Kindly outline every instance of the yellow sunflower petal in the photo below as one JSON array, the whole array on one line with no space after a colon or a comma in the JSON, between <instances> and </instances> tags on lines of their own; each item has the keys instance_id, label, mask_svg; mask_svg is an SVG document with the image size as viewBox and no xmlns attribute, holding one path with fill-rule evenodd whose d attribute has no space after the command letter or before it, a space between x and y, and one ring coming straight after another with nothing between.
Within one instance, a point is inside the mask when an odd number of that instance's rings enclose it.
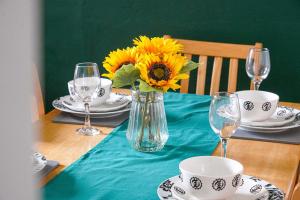
<instances>
[{"instance_id":1,"label":"yellow sunflower petal","mask_svg":"<svg viewBox=\"0 0 300 200\"><path fill-rule=\"evenodd\" d=\"M111 74L102 74L103 77L108 77L106 78L112 79L113 77L113 75Z\"/></svg>"},{"instance_id":2,"label":"yellow sunflower petal","mask_svg":"<svg viewBox=\"0 0 300 200\"><path fill-rule=\"evenodd\" d=\"M181 52L183 48L184 47L175 40L171 39L167 39L159 37L147 38L149 37L143 36L138 37L140 38L135 38L133 41L134 45L136 45L137 49L138 52L143 53L152 53L157 55L168 54L175 54Z\"/></svg>"},{"instance_id":3,"label":"yellow sunflower petal","mask_svg":"<svg viewBox=\"0 0 300 200\"><path fill-rule=\"evenodd\" d=\"M173 78L178 80L182 79L188 79L189 77L189 75L184 73L183 74L179 74Z\"/></svg>"},{"instance_id":4,"label":"yellow sunflower petal","mask_svg":"<svg viewBox=\"0 0 300 200\"><path fill-rule=\"evenodd\" d=\"M103 62L103 66L106 70L109 73L104 76L111 78L109 79L112 79L116 71L124 64L134 64L138 61L139 57L139 56L135 47L131 48L127 47L129 48L123 49L118 49L109 53L109 54L105 59Z\"/></svg>"}]
</instances>

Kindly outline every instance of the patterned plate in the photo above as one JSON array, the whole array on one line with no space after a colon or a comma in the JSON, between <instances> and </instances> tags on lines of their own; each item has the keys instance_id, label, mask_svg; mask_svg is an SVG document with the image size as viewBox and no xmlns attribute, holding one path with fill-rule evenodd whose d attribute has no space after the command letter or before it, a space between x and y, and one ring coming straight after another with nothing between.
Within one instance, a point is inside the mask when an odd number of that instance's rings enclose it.
<instances>
[{"instance_id":1,"label":"patterned plate","mask_svg":"<svg viewBox=\"0 0 300 200\"><path fill-rule=\"evenodd\" d=\"M269 127L253 126L246 125L242 124L240 125L240 129L242 129L248 131L262 133L272 133L281 132L290 129L300 127L300 110L298 110L293 108L287 107L284 107L292 111L295 116L295 119L291 122L287 124L280 126Z\"/></svg>"},{"instance_id":2,"label":"patterned plate","mask_svg":"<svg viewBox=\"0 0 300 200\"><path fill-rule=\"evenodd\" d=\"M90 115L91 118L103 118L117 116L122 114L123 113L128 112L130 111L131 103L129 103L129 104L122 108L118 110L114 111L98 113L91 112ZM76 111L72 110L65 106L60 98L58 98L52 102L52 105L55 109L72 114L79 117L85 117L85 113L84 112Z\"/></svg>"},{"instance_id":3,"label":"patterned plate","mask_svg":"<svg viewBox=\"0 0 300 200\"><path fill-rule=\"evenodd\" d=\"M241 124L246 126L261 127L275 127L282 126L289 123L293 122L295 119L295 114L293 113L293 109L288 107L278 106L274 114L268 119L264 121L253 122L249 121L244 121L242 120Z\"/></svg>"},{"instance_id":4,"label":"patterned plate","mask_svg":"<svg viewBox=\"0 0 300 200\"><path fill-rule=\"evenodd\" d=\"M104 103L100 105L96 106L90 106L90 112L97 113L101 113L113 111L121 109L129 104L132 101L125 95L120 95L113 93L111 93L111 97ZM73 100L70 95L66 95L68 96L61 97L60 100L62 101L63 105L72 110L80 112L84 112L85 110L83 103L76 101Z\"/></svg>"},{"instance_id":5,"label":"patterned plate","mask_svg":"<svg viewBox=\"0 0 300 200\"><path fill-rule=\"evenodd\" d=\"M242 178L241 184L239 188L236 193L232 197L226 200L284 200L284 193L279 189L273 185L263 180L251 176L243 175ZM163 182L159 186L157 190L158 197L162 200L196 200L199 199L185 194L185 191L175 186L180 185L181 181L180 176L175 176L168 179Z\"/></svg>"}]
</instances>

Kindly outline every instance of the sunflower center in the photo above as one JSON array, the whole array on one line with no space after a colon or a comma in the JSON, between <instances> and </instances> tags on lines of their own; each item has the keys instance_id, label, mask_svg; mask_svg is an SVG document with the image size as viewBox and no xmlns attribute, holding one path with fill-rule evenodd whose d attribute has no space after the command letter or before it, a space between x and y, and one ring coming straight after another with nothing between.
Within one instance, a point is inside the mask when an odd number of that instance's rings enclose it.
<instances>
[{"instance_id":1,"label":"sunflower center","mask_svg":"<svg viewBox=\"0 0 300 200\"><path fill-rule=\"evenodd\" d=\"M169 68L165 65L161 63L157 63L152 66L151 67L149 71L149 77L157 81L166 80L168 80L170 76L170 72Z\"/></svg>"}]
</instances>

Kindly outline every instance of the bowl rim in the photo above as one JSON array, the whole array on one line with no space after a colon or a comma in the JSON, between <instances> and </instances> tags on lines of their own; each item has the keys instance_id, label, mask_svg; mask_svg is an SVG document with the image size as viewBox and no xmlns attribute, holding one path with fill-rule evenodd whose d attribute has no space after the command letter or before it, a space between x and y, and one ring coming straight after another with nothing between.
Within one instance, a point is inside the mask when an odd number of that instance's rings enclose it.
<instances>
[{"instance_id":1,"label":"bowl rim","mask_svg":"<svg viewBox=\"0 0 300 200\"><path fill-rule=\"evenodd\" d=\"M179 168L182 174L188 174L194 176L209 178L227 178L235 176L239 174L242 175L244 171L244 166L239 162L235 160L228 158L221 157L217 156L194 156L181 161L179 164ZM196 158L203 158L208 159L206 158L222 160L226 160L230 162L235 162L233 163L237 164L239 169L235 172L227 175L200 175L202 174L192 172L185 169L184 169L182 165L186 162L191 159L195 159Z\"/></svg>"},{"instance_id":2,"label":"bowl rim","mask_svg":"<svg viewBox=\"0 0 300 200\"><path fill-rule=\"evenodd\" d=\"M111 79L101 77L100 79L102 80L103 79L106 81L108 81L106 85L105 83L105 86L111 85L112 84L112 80L109 80ZM68 80L68 85L74 85L71 83L75 80L70 80L69 82ZM102 87L102 84L101 85Z\"/></svg>"},{"instance_id":3,"label":"bowl rim","mask_svg":"<svg viewBox=\"0 0 300 200\"><path fill-rule=\"evenodd\" d=\"M236 91L235 93L237 94L238 98L244 100L248 100L248 98L244 98L239 96L243 93L251 92L252 93L258 93L272 95L272 99L269 101L279 101L279 95L276 94L268 91L258 90L242 90L240 91ZM260 101L262 100L260 100L253 100L257 102Z\"/></svg>"}]
</instances>

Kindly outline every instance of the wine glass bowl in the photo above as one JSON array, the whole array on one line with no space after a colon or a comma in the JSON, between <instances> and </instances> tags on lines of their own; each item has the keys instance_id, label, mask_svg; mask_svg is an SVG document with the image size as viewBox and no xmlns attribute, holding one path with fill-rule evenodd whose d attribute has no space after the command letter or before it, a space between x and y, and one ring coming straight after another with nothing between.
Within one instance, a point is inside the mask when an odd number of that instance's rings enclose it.
<instances>
[{"instance_id":1,"label":"wine glass bowl","mask_svg":"<svg viewBox=\"0 0 300 200\"><path fill-rule=\"evenodd\" d=\"M78 78L75 80L74 81L74 87L75 95L84 102L88 102L90 103L93 99L97 98L99 90L100 90L99 85L100 87L100 78L96 77L84 77L82 78Z\"/></svg>"},{"instance_id":2,"label":"wine glass bowl","mask_svg":"<svg viewBox=\"0 0 300 200\"><path fill-rule=\"evenodd\" d=\"M86 63L78 63L76 66L74 76L73 85L74 91L74 95L84 104L86 113L85 122L83 127L76 130L78 134L80 134L90 136L96 135L100 133L98 129L91 126L90 121L89 109L89 105L94 99L98 97L101 87L101 80L97 64L89 62L84 62Z\"/></svg>"},{"instance_id":3,"label":"wine glass bowl","mask_svg":"<svg viewBox=\"0 0 300 200\"><path fill-rule=\"evenodd\" d=\"M223 92L216 92L212 97L209 113L209 119L210 125L214 132L219 135L220 139L222 143L223 151L223 156L226 157L227 144L227 140L233 135L239 126L241 120L241 116L238 97L237 94L233 93Z\"/></svg>"},{"instance_id":4,"label":"wine glass bowl","mask_svg":"<svg viewBox=\"0 0 300 200\"><path fill-rule=\"evenodd\" d=\"M246 70L247 74L251 79L253 82L255 90L258 90L260 85L263 80L267 78L270 71L271 66L270 61L270 57L269 50L266 48L250 48L246 61Z\"/></svg>"},{"instance_id":5,"label":"wine glass bowl","mask_svg":"<svg viewBox=\"0 0 300 200\"><path fill-rule=\"evenodd\" d=\"M102 104L106 102L107 99L109 99L112 88L112 81L108 79L104 78L101 78L101 87L98 93L97 97L93 98L93 101L90 102L90 106L97 106ZM80 101L80 99L79 97L75 95L74 85L74 81L72 80L68 82L68 88L70 97L75 101Z\"/></svg>"}]
</instances>

